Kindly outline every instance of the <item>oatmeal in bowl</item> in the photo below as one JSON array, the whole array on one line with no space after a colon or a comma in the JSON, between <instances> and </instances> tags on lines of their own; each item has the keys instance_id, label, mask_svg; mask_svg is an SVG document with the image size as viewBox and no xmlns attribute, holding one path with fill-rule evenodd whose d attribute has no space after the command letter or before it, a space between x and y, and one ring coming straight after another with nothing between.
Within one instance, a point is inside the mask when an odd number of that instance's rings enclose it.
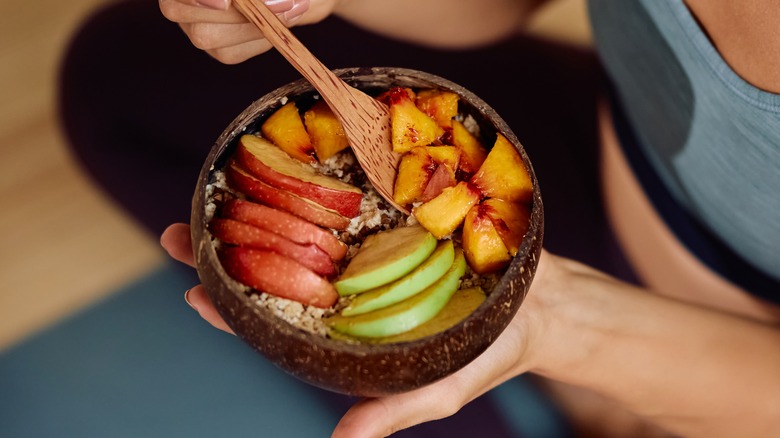
<instances>
[{"instance_id":1,"label":"oatmeal in bowl","mask_svg":"<svg viewBox=\"0 0 780 438\"><path fill-rule=\"evenodd\" d=\"M377 194L361 169L330 110L304 79L284 86L255 101L223 132L204 163L193 199L192 236L198 271L204 286L221 315L238 336L280 368L313 385L341 393L362 396L377 396L412 390L453 373L473 360L497 338L518 310L533 278L542 244L543 212L539 188L529 158L508 126L484 101L456 84L428 73L396 68L354 68L335 71L337 75L390 107L393 148L400 160L392 199L412 212L405 215Z\"/></svg>"}]
</instances>

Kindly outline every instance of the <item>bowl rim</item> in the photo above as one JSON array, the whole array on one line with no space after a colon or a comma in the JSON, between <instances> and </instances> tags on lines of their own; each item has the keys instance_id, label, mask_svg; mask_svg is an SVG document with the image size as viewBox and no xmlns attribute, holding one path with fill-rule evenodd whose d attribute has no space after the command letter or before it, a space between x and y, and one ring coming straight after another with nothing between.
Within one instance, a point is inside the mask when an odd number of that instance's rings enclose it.
<instances>
[{"instance_id":1,"label":"bowl rim","mask_svg":"<svg viewBox=\"0 0 780 438\"><path fill-rule=\"evenodd\" d=\"M520 275L526 289L514 309L507 309L515 314L528 291L525 278L525 270L530 268L529 279L533 279L538 261L544 229L543 205L538 181L525 148L503 119L486 102L464 87L440 76L414 69L394 67L352 67L332 70L335 74L354 86L369 77L374 81L381 79L393 81L400 77L411 78L434 87L449 90L465 98L469 106L481 114L482 122L489 122L495 132L500 132L517 148L531 177L534 189L529 228L516 255L492 290L515 286L511 281L512 275ZM193 246L199 274L203 260L218 260L215 248L206 230L206 186L211 183L214 171L220 169L216 165L238 136L246 132L248 127L266 114L281 106L284 100L316 92L307 80L299 79L275 89L254 101L237 116L220 135L214 143L201 169L192 202L191 230ZM228 275L220 263L216 263L215 269L219 278L256 317L274 320L287 328L285 334L325 350L334 350L359 358L369 354L395 353L399 348L412 349L426 345L431 337L455 335L484 315L495 301L500 300L500 294L488 293L485 301L475 311L452 327L433 335L413 340L393 343L354 343L332 338L297 327L255 303L249 295L241 291L246 288ZM232 321L222 315L234 330ZM505 330L508 323L499 329L499 334ZM530 232L535 225L537 232ZM494 339L489 340L488 345L493 343ZM207 287L207 293L213 298Z\"/></svg>"}]
</instances>

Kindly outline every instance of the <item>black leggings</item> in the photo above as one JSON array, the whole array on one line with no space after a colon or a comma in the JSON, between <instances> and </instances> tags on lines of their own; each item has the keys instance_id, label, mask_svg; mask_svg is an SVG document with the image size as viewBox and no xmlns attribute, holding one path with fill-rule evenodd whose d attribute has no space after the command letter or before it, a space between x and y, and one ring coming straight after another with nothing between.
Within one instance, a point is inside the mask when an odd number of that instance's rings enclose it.
<instances>
[{"instance_id":1,"label":"black leggings","mask_svg":"<svg viewBox=\"0 0 780 438\"><path fill-rule=\"evenodd\" d=\"M68 140L81 163L98 184L155 235L172 222L188 222L192 194L201 163L216 138L232 119L256 98L301 76L275 50L235 66L222 65L191 45L181 30L162 16L155 0L124 1L96 12L77 33L64 57L59 84L59 109ZM332 17L319 24L294 28L296 35L330 68L365 66L397 66L427 71L454 81L476 93L500 113L527 149L538 177L544 201L546 221L545 247L553 252L580 260L618 276L630 276L605 221L598 186L595 99L604 78L597 59L592 52L520 36L494 46L464 51L433 50L386 39L361 30Z\"/></svg>"},{"instance_id":2,"label":"black leggings","mask_svg":"<svg viewBox=\"0 0 780 438\"><path fill-rule=\"evenodd\" d=\"M156 0L139 0L116 3L95 13L75 35L64 58L59 81L59 112L72 150L94 180L133 217L157 236L171 222L189 222L190 204L200 166L212 144L229 122L254 100L277 87L301 77L275 50L235 66L223 65L193 47L180 29L162 17ZM459 51L432 50L372 35L334 17L319 24L294 28L294 33L330 68L366 66L398 66L431 72L460 84L481 97L504 118L526 148L538 177L546 216L545 248L555 253L577 259L628 281L634 278L614 240L604 216L598 183L595 101L604 77L598 61L592 52L521 36L489 47ZM474 429L477 436L497 436L484 431L486 417L477 422L484 428L473 429L464 413L449 420L458 437ZM483 408L478 402L468 409L477 413ZM426 437L439 435L428 429Z\"/></svg>"}]
</instances>

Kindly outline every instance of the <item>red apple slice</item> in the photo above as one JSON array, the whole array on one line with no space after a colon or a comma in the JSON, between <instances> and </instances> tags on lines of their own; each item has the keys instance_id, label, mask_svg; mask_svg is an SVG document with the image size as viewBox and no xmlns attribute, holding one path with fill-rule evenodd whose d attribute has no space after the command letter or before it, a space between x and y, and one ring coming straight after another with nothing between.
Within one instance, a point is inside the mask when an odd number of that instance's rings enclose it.
<instances>
[{"instance_id":1,"label":"red apple slice","mask_svg":"<svg viewBox=\"0 0 780 438\"><path fill-rule=\"evenodd\" d=\"M350 218L358 216L363 195L360 189L337 179L318 173L313 167L293 158L266 139L251 135L243 135L240 140L236 154L237 161L255 177L276 188L283 189L321 205L326 208L334 210L340 214Z\"/></svg>"},{"instance_id":2,"label":"red apple slice","mask_svg":"<svg viewBox=\"0 0 780 438\"><path fill-rule=\"evenodd\" d=\"M304 304L322 308L328 308L335 304L338 299L338 294L329 281L294 260L282 255L269 251L237 247L231 247L221 250L219 254L220 260L226 272L237 281L250 287L276 296L300 302Z\"/></svg>"},{"instance_id":3,"label":"red apple slice","mask_svg":"<svg viewBox=\"0 0 780 438\"><path fill-rule=\"evenodd\" d=\"M280 235L296 243L303 245L313 244L327 253L333 261L339 261L343 259L347 252L348 247L329 231L299 217L285 211L241 199L230 199L221 208L220 215L225 218L232 219L258 227Z\"/></svg>"},{"instance_id":4,"label":"red apple slice","mask_svg":"<svg viewBox=\"0 0 780 438\"><path fill-rule=\"evenodd\" d=\"M300 245L280 235L245 223L230 219L217 219L210 221L208 228L215 237L226 243L254 249L270 250L298 261L304 266L321 275L328 276L336 273L334 262L325 252L315 245Z\"/></svg>"},{"instance_id":5,"label":"red apple slice","mask_svg":"<svg viewBox=\"0 0 780 438\"><path fill-rule=\"evenodd\" d=\"M226 170L226 177L230 185L250 198L267 205L284 210L318 225L339 230L347 229L350 219L311 201L284 190L275 188L254 177L235 163L231 163Z\"/></svg>"}]
</instances>

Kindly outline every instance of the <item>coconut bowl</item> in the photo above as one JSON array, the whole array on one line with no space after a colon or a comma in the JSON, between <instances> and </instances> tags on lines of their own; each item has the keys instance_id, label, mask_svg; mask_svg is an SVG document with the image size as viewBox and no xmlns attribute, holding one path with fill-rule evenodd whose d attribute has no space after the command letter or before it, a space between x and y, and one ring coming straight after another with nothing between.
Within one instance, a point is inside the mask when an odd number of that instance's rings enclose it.
<instances>
[{"instance_id":1,"label":"coconut bowl","mask_svg":"<svg viewBox=\"0 0 780 438\"><path fill-rule=\"evenodd\" d=\"M513 132L495 111L477 96L460 86L435 75L407 69L378 67L341 69L334 72L348 83L371 94L396 86L418 88L435 88L452 91L460 96L460 112L472 115L485 135L500 132L517 147L531 176L534 186L529 228L518 252L482 305L463 321L445 331L414 341L387 344L351 343L308 332L294 326L254 303L241 285L227 275L220 263L207 226L207 185L214 181L214 171L223 167L236 146L237 139L242 133L258 131L260 123L288 99L300 100L314 99L316 92L306 80L300 80L281 87L255 101L228 126L216 141L202 167L193 199L191 221L192 242L199 276L206 291L224 320L241 339L281 369L310 384L335 392L356 396L381 396L413 390L441 379L459 370L477 357L493 343L514 317L525 297L535 273L543 239L543 207L537 180L526 152ZM484 144L492 144L492 140L488 137Z\"/></svg>"}]
</instances>

